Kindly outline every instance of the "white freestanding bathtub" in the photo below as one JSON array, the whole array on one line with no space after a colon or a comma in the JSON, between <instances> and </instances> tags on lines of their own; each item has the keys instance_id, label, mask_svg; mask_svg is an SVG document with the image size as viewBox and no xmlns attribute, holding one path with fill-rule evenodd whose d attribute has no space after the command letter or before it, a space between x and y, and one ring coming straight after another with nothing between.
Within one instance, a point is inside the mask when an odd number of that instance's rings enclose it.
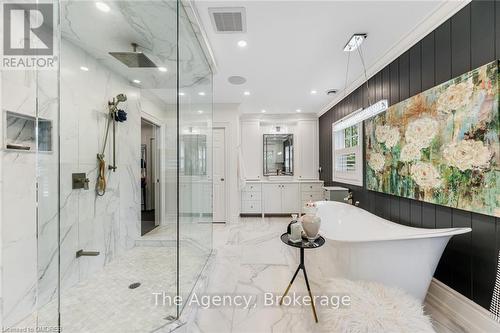
<instances>
[{"instance_id":1,"label":"white freestanding bathtub","mask_svg":"<svg viewBox=\"0 0 500 333\"><path fill-rule=\"evenodd\" d=\"M322 218L320 234L326 238L326 244L318 253L321 257L322 272L330 276L356 280L375 281L391 287L398 287L423 302L435 270L442 254L450 238L454 235L470 232L471 228L426 229L410 227L391 222L352 205L344 203L328 201L321 201L316 203L318 207L318 215Z\"/></svg>"}]
</instances>

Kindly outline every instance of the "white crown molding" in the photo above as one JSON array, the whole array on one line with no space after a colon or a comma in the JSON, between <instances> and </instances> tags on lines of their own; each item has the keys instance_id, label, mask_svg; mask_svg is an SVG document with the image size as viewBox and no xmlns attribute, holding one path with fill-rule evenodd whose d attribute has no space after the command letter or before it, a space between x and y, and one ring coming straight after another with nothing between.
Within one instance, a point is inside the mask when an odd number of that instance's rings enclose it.
<instances>
[{"instance_id":1,"label":"white crown molding","mask_svg":"<svg viewBox=\"0 0 500 333\"><path fill-rule=\"evenodd\" d=\"M446 285L438 280L433 279L429 288L426 300L426 312L436 319L436 321L441 322L444 320L451 322L454 326L459 326L465 332L500 332L500 324L491 318L491 313L477 304ZM440 316L444 316L444 318L437 318Z\"/></svg>"},{"instance_id":2,"label":"white crown molding","mask_svg":"<svg viewBox=\"0 0 500 333\"><path fill-rule=\"evenodd\" d=\"M278 121L282 123L290 123L299 121L304 120L317 120L318 116L313 113L306 113L284 114L274 114L250 113L240 114L240 121L255 121L257 120L263 122L276 122Z\"/></svg>"},{"instance_id":3,"label":"white crown molding","mask_svg":"<svg viewBox=\"0 0 500 333\"><path fill-rule=\"evenodd\" d=\"M417 43L468 4L473 0L451 0L443 2L439 7L416 26L405 36L398 41L377 61L366 70L366 74L369 79L380 71ZM358 78L351 82L346 89L338 91L336 98L326 105L318 112L318 116L321 116L337 104L363 84L366 82L364 74L361 74Z\"/></svg>"}]
</instances>

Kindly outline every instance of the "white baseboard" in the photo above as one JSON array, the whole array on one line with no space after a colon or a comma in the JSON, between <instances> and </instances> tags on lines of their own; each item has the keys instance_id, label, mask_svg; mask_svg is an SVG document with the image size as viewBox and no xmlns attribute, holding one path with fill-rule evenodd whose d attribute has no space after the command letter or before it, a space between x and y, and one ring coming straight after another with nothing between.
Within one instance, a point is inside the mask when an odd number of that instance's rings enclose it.
<instances>
[{"instance_id":1,"label":"white baseboard","mask_svg":"<svg viewBox=\"0 0 500 333\"><path fill-rule=\"evenodd\" d=\"M441 282L439 280L433 279L429 288L426 299L426 303L437 310L466 331L469 332L500 332L500 324L490 317L490 312Z\"/></svg>"}]
</instances>

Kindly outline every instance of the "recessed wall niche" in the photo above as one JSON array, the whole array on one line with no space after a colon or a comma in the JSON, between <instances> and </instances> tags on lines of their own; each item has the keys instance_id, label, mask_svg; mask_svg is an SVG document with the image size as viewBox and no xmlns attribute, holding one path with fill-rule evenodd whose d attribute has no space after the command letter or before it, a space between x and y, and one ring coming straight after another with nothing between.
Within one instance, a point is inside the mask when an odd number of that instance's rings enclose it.
<instances>
[{"instance_id":1,"label":"recessed wall niche","mask_svg":"<svg viewBox=\"0 0 500 333\"><path fill-rule=\"evenodd\" d=\"M39 152L52 152L52 121L47 119L39 118L27 115L4 110L4 125L5 123L4 131L5 135L4 140L4 148L8 151L17 151L36 152L38 148ZM37 143L37 130L38 132L38 145L36 148Z\"/></svg>"}]
</instances>

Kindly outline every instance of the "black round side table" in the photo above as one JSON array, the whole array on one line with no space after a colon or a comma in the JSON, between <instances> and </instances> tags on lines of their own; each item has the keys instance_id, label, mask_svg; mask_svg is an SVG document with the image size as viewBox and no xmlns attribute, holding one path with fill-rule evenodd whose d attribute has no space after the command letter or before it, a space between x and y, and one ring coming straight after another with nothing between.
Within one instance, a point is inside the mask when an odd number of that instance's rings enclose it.
<instances>
[{"instance_id":1,"label":"black round side table","mask_svg":"<svg viewBox=\"0 0 500 333\"><path fill-rule=\"evenodd\" d=\"M316 323L318 322L317 315L310 288L304 262L304 249L313 249L321 247L325 243L325 239L321 236L317 236L319 237L311 243L307 240L303 240L300 242L295 243L290 241L288 233L285 233L280 236L282 242L290 246L295 247L300 249L300 261L299 265L292 278L283 296L280 301L280 305L282 305L283 299L287 294L293 283L300 269L302 269L304 276L308 292L311 300L311 304L313 313Z\"/></svg>"}]
</instances>

